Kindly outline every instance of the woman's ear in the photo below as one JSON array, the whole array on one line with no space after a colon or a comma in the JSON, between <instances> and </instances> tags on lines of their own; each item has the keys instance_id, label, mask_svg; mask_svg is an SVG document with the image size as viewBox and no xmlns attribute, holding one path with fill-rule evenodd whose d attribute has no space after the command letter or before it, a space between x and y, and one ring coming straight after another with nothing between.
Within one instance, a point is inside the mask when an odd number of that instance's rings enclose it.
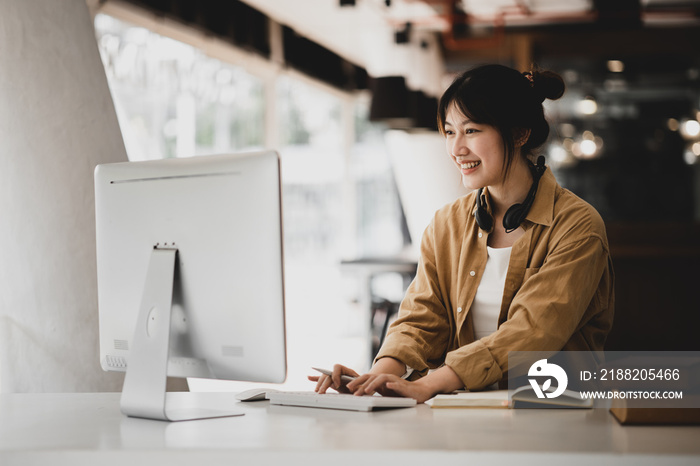
<instances>
[{"instance_id":1,"label":"woman's ear","mask_svg":"<svg viewBox=\"0 0 700 466\"><path fill-rule=\"evenodd\" d=\"M522 147L527 142L529 138L531 133L531 129L527 129L517 128L514 133L514 137L515 147L518 148Z\"/></svg>"}]
</instances>

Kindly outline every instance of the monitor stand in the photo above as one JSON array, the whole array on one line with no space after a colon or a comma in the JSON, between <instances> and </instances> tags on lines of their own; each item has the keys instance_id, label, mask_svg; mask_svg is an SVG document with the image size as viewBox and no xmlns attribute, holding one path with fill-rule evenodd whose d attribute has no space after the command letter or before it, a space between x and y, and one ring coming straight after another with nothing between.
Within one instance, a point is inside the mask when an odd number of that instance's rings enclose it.
<instances>
[{"instance_id":1,"label":"monitor stand","mask_svg":"<svg viewBox=\"0 0 700 466\"><path fill-rule=\"evenodd\" d=\"M178 421L242 415L241 411L229 409L213 409L201 407L192 407L190 403L183 405L183 399L174 400L166 395L167 370L169 353L171 320L177 249L159 248L155 247L152 252L145 282L141 305L130 352L121 398L121 411L128 416L168 421Z\"/></svg>"}]
</instances>

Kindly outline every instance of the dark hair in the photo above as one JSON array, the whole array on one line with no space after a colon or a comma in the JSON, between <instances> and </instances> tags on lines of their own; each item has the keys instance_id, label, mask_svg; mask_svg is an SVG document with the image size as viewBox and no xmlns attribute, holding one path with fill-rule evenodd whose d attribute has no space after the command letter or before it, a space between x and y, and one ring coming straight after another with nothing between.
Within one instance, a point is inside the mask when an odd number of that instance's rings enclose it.
<instances>
[{"instance_id":1,"label":"dark hair","mask_svg":"<svg viewBox=\"0 0 700 466\"><path fill-rule=\"evenodd\" d=\"M524 155L531 154L546 141L549 134L549 125L545 119L542 102L546 99L556 100L563 95L565 88L563 80L557 73L537 69L530 72L521 73L514 69L500 65L493 64L480 66L467 71L458 76L443 94L438 104L438 127L441 133L445 135L445 119L448 108L453 102L459 110L474 123L490 125L498 130L502 138L505 150L504 174L507 174L515 156L515 141L518 131L529 130L531 134L521 149Z\"/></svg>"}]
</instances>

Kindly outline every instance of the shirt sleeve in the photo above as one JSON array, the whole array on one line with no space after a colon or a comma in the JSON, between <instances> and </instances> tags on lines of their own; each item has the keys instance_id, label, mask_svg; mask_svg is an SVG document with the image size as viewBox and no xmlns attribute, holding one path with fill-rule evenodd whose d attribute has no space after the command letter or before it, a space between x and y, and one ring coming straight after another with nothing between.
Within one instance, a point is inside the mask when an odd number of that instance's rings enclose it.
<instances>
[{"instance_id":1,"label":"shirt sleeve","mask_svg":"<svg viewBox=\"0 0 700 466\"><path fill-rule=\"evenodd\" d=\"M522 286L516 294L509 308L507 320L492 334L448 353L444 362L455 371L468 389L480 389L500 380L508 369L508 352L513 351L560 351L571 337L589 318L585 314L595 294L608 263L608 251L600 236L593 234L584 238L556 247L548 256L539 269L527 269Z\"/></svg>"},{"instance_id":2,"label":"shirt sleeve","mask_svg":"<svg viewBox=\"0 0 700 466\"><path fill-rule=\"evenodd\" d=\"M421 254L415 278L411 284L401 305L398 318L392 325L376 358L391 357L400 361L413 369L411 380L425 374L428 369L437 367L443 362L451 332L450 318L445 306L443 298L445 291L441 289L437 275L434 232L434 223L430 223L421 240Z\"/></svg>"}]
</instances>

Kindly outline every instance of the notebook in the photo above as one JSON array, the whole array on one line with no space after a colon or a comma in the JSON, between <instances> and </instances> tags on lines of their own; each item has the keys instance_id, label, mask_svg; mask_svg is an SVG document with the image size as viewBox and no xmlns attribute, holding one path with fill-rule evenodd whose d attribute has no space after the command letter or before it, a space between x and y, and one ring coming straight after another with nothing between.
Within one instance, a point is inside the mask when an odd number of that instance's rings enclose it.
<instances>
[{"instance_id":1,"label":"notebook","mask_svg":"<svg viewBox=\"0 0 700 466\"><path fill-rule=\"evenodd\" d=\"M433 408L509 408L509 398L507 390L494 390L492 391L484 391L478 392L460 391L449 394L441 394L437 395L426 403Z\"/></svg>"}]
</instances>

